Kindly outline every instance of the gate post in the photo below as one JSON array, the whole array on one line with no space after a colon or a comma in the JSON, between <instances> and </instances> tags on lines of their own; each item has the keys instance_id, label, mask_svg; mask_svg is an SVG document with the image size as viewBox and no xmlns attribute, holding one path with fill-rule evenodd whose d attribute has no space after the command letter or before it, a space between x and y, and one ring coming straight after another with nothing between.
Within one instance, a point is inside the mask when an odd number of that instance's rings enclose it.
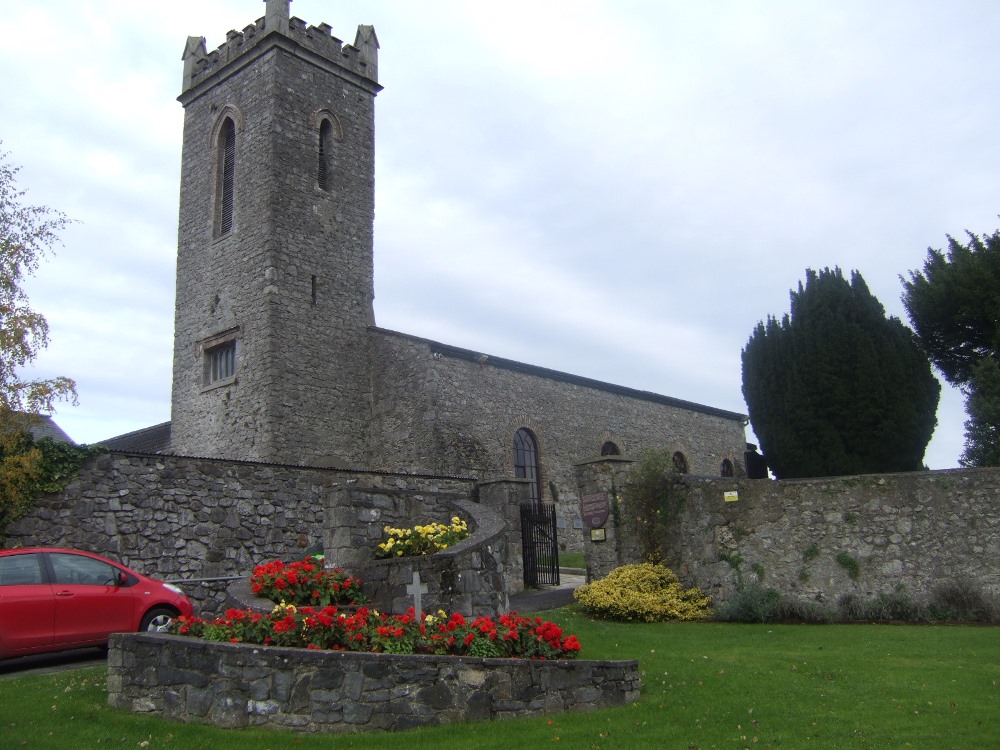
<instances>
[{"instance_id":1,"label":"gate post","mask_svg":"<svg viewBox=\"0 0 1000 750\"><path fill-rule=\"evenodd\" d=\"M620 515L618 511L618 497L623 479L633 461L619 456L606 456L580 463L575 466L580 499L606 493L611 508L605 523L599 530L604 532L604 540L598 541L592 539L591 528L585 516L582 532L588 582L605 577L610 571L619 566L629 557L629 551L623 548L628 544L619 529Z\"/></svg>"},{"instance_id":2,"label":"gate post","mask_svg":"<svg viewBox=\"0 0 1000 750\"><path fill-rule=\"evenodd\" d=\"M530 480L513 478L484 481L477 485L476 492L479 502L491 508L501 516L506 525L506 545L507 557L503 560L506 573L505 585L508 594L512 595L523 590L523 552L520 528L520 505L530 500Z\"/></svg>"}]
</instances>

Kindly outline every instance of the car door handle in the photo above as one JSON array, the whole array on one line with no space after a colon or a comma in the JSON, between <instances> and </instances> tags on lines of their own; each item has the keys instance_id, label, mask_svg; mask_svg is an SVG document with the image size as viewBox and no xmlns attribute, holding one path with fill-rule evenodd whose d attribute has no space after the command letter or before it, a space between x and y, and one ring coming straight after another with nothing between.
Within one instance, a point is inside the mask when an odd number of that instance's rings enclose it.
<instances>
[{"instance_id":1,"label":"car door handle","mask_svg":"<svg viewBox=\"0 0 1000 750\"><path fill-rule=\"evenodd\" d=\"M57 596L64 597L70 597L74 595L72 591L64 590L62 591L58 591L54 594Z\"/></svg>"}]
</instances>

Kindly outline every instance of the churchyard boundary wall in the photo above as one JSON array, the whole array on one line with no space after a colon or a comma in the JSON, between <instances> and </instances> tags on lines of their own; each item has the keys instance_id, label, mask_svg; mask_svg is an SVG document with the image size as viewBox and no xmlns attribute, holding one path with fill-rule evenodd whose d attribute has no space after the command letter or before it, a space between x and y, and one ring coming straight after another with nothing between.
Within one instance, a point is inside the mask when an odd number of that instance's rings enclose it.
<instances>
[{"instance_id":1,"label":"churchyard boundary wall","mask_svg":"<svg viewBox=\"0 0 1000 750\"><path fill-rule=\"evenodd\" d=\"M380 534L387 516L365 517L363 504L394 503L393 524L422 503L439 503L443 521L450 517L449 504L480 498L482 507L507 521L506 540L490 531L483 546L459 564L487 571L482 580L505 578L507 594L520 587L519 531L513 511L523 493L522 481L487 483L478 488L471 478L351 471L157 455L114 453L93 458L64 492L41 498L31 514L9 526L6 546L52 545L87 549L113 557L146 574L173 580L247 575L255 564L270 559L291 559L334 542L324 535L346 523L345 508L356 515L350 525L368 542ZM1000 594L1000 469L983 468L781 481L686 476L684 506L666 536L665 557L686 585L697 585L722 603L740 582L755 582L804 598L833 602L843 594L870 596L901 591L920 599L936 585L965 579L987 593ZM601 577L618 565L642 559L634 536L622 539L612 512L604 528L607 542L591 542L589 529L582 530L591 578ZM621 487L630 461L616 456L577 465L580 496ZM189 590L208 613L225 606L225 585ZM459 589L456 593L477 608L493 594ZM442 581L451 564L470 551L459 547L439 571L426 575ZM408 583L412 569L394 573L393 587ZM736 502L726 502L725 493L736 492ZM623 503L617 515L629 512Z\"/></svg>"},{"instance_id":2,"label":"churchyard boundary wall","mask_svg":"<svg viewBox=\"0 0 1000 750\"><path fill-rule=\"evenodd\" d=\"M255 565L273 559L292 560L323 549L326 530L352 517L342 512L341 503L371 493L374 498L408 498L402 509L417 514L423 506L444 513L440 518L411 518L415 521L449 520L454 502L468 503L475 493L475 481L470 479L315 468L213 459L111 452L90 460L64 492L40 498L33 512L9 526L4 546L51 546L84 549L116 559L146 575L179 582L203 615L218 614L227 606L226 590L233 576L248 576ZM384 517L353 515L361 528L354 536L379 541ZM463 554L450 555L451 563L468 564L478 550L478 540L471 541ZM491 531L499 521L485 507L476 513ZM492 531L486 545L493 544L492 565L507 548L497 545ZM388 515L392 523L409 521L405 512ZM343 567L364 580L365 571ZM191 585L184 581L220 579ZM457 593L471 595L461 583ZM331 555L328 564L344 564Z\"/></svg>"},{"instance_id":3,"label":"churchyard boundary wall","mask_svg":"<svg viewBox=\"0 0 1000 750\"><path fill-rule=\"evenodd\" d=\"M720 603L730 597L739 583L757 583L797 597L833 603L845 593L867 597L902 592L922 601L937 585L967 581L983 592L1000 596L1000 468L967 469L776 481L684 476L684 496L678 516L665 528L663 556L686 585L696 585ZM607 542L588 542L586 550L591 577L600 578L622 563L643 561L635 536L622 532L611 512L606 529ZM601 460L578 465L581 494L609 492L622 485L629 462ZM622 525L630 509L623 500L616 513Z\"/></svg>"}]
</instances>

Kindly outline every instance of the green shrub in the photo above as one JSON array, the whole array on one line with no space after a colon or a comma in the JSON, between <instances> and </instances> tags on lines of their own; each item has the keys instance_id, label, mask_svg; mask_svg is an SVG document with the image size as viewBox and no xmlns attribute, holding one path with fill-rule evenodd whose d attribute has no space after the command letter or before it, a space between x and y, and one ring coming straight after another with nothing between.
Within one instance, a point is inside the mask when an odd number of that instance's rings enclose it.
<instances>
[{"instance_id":1,"label":"green shrub","mask_svg":"<svg viewBox=\"0 0 1000 750\"><path fill-rule=\"evenodd\" d=\"M938 584L931 592L928 608L934 619L945 621L976 622L990 623L1000 622L1000 605L995 598L989 597L971 581L965 578Z\"/></svg>"},{"instance_id":2,"label":"green shrub","mask_svg":"<svg viewBox=\"0 0 1000 750\"><path fill-rule=\"evenodd\" d=\"M890 593L883 593L869 599L853 594L846 594L838 600L840 619L850 621L877 622L904 622L915 623L941 621L958 622L1000 623L1000 602L986 594L967 578L941 583L932 589L926 602L918 602L901 590Z\"/></svg>"},{"instance_id":3,"label":"green shrub","mask_svg":"<svg viewBox=\"0 0 1000 750\"><path fill-rule=\"evenodd\" d=\"M750 623L757 622L773 622L778 621L778 613L782 594L773 589L755 584L741 586L735 593L716 613L715 618L722 621Z\"/></svg>"},{"instance_id":4,"label":"green shrub","mask_svg":"<svg viewBox=\"0 0 1000 750\"><path fill-rule=\"evenodd\" d=\"M652 622L677 620L682 621L705 619L710 616L710 597L705 595L698 588L684 589L676 576L671 570L660 564L645 563L622 566L616 569L603 579L576 589L573 596L587 614L603 619Z\"/></svg>"},{"instance_id":5,"label":"green shrub","mask_svg":"<svg viewBox=\"0 0 1000 750\"><path fill-rule=\"evenodd\" d=\"M851 593L845 594L838 600L839 616L841 620L869 622L924 622L928 620L929 614L926 607L914 601L909 595L902 591L883 593L871 599L866 599L859 595Z\"/></svg>"},{"instance_id":6,"label":"green shrub","mask_svg":"<svg viewBox=\"0 0 1000 750\"><path fill-rule=\"evenodd\" d=\"M757 584L749 584L740 587L735 593L716 613L716 619L729 622L756 623L776 623L780 622L821 624L835 621L835 613L820 602L807 600L782 594L777 590Z\"/></svg>"}]
</instances>

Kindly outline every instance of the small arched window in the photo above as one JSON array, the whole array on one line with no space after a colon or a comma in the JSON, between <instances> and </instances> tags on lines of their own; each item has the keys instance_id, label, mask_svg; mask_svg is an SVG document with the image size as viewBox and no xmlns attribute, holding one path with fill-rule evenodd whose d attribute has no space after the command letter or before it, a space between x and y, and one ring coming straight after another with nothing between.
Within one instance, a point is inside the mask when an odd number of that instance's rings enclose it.
<instances>
[{"instance_id":1,"label":"small arched window","mask_svg":"<svg viewBox=\"0 0 1000 750\"><path fill-rule=\"evenodd\" d=\"M721 462L720 473L721 477L734 477L734 466L731 460L727 458Z\"/></svg>"},{"instance_id":2,"label":"small arched window","mask_svg":"<svg viewBox=\"0 0 1000 750\"><path fill-rule=\"evenodd\" d=\"M215 236L220 237L226 235L232 230L234 217L235 183L236 127L232 118L226 117L220 128L216 145L217 159L215 221Z\"/></svg>"},{"instance_id":3,"label":"small arched window","mask_svg":"<svg viewBox=\"0 0 1000 750\"><path fill-rule=\"evenodd\" d=\"M317 166L316 171L317 187L326 192L332 191L335 187L337 171L338 146L343 137L343 133L340 123L333 114L326 110L322 110L314 115L313 127L318 120Z\"/></svg>"},{"instance_id":4,"label":"small arched window","mask_svg":"<svg viewBox=\"0 0 1000 750\"><path fill-rule=\"evenodd\" d=\"M679 474L687 474L689 470L687 458L681 451L675 451L672 457L673 464Z\"/></svg>"},{"instance_id":5,"label":"small arched window","mask_svg":"<svg viewBox=\"0 0 1000 750\"><path fill-rule=\"evenodd\" d=\"M516 431L513 440L515 477L531 480L529 496L532 503L536 505L540 503L541 497L541 481L538 462L537 440L531 431L525 428L521 428Z\"/></svg>"},{"instance_id":6,"label":"small arched window","mask_svg":"<svg viewBox=\"0 0 1000 750\"><path fill-rule=\"evenodd\" d=\"M324 191L330 191L331 171L331 159L334 151L333 136L333 127L329 119L324 119L321 124L319 132L317 180L319 188Z\"/></svg>"},{"instance_id":7,"label":"small arched window","mask_svg":"<svg viewBox=\"0 0 1000 750\"><path fill-rule=\"evenodd\" d=\"M615 443L611 441L607 441L602 445L601 452L601 456L616 456L620 455L620 451L619 447Z\"/></svg>"}]
</instances>

